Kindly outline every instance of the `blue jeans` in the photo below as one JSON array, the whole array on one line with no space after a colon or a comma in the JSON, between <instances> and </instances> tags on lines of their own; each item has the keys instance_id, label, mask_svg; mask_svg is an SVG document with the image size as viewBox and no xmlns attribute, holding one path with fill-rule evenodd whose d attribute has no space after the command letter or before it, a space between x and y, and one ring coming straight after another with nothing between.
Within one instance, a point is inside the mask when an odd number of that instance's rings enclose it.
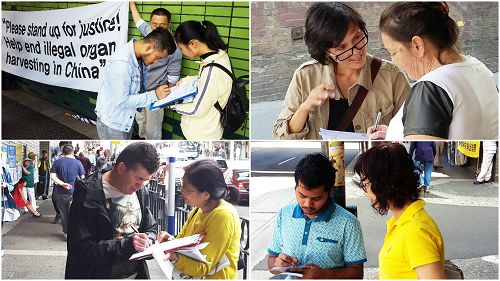
<instances>
[{"instance_id":1,"label":"blue jeans","mask_svg":"<svg viewBox=\"0 0 500 281\"><path fill-rule=\"evenodd\" d=\"M99 139L104 140L129 140L131 139L133 130L131 128L128 133L123 131L116 130L109 127L103 123L101 121L98 117L96 125L98 133Z\"/></svg>"},{"instance_id":2,"label":"blue jeans","mask_svg":"<svg viewBox=\"0 0 500 281\"><path fill-rule=\"evenodd\" d=\"M428 189L430 188L431 176L433 168L433 161L420 161L416 160L415 163L419 168L421 162L422 164L423 162L424 169L423 173L420 173L420 184L423 185Z\"/></svg>"}]
</instances>

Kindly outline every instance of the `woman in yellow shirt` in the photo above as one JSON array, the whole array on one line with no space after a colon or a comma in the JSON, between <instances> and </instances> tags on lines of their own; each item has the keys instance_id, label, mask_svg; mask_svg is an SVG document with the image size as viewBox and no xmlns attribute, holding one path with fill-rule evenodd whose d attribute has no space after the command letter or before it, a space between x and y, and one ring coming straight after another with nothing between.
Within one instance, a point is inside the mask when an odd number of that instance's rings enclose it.
<instances>
[{"instance_id":1,"label":"woman in yellow shirt","mask_svg":"<svg viewBox=\"0 0 500 281\"><path fill-rule=\"evenodd\" d=\"M203 159L195 162L185 167L182 186L180 190L183 197L187 204L194 207L177 238L189 236L201 233L207 234L202 242L209 242L206 248L202 249L201 253L206 256L208 264L188 257L171 252L169 258L177 270L196 279L204 278L209 279L237 279L237 265L239 256L241 231L238 213L232 204L226 201L237 200L237 194L226 185L223 174L218 164L214 160ZM229 264L224 267L228 260Z\"/></svg>"},{"instance_id":2,"label":"woman in yellow shirt","mask_svg":"<svg viewBox=\"0 0 500 281\"><path fill-rule=\"evenodd\" d=\"M390 210L394 216L387 221L387 231L382 248L379 253L379 279L446 279L444 271L444 243L439 228L432 218L424 209L425 201L419 199L418 177L414 171L413 161L403 145L396 143L384 143L375 146L360 155L353 170L360 176L360 186L370 200L373 208L381 215L385 215Z\"/></svg>"}]
</instances>

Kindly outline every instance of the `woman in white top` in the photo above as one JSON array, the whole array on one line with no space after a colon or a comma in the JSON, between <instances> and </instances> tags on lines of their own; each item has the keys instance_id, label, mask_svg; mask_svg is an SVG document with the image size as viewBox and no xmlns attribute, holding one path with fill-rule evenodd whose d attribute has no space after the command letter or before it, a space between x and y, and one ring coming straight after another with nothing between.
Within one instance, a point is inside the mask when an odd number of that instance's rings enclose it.
<instances>
[{"instance_id":1,"label":"woman in white top","mask_svg":"<svg viewBox=\"0 0 500 281\"><path fill-rule=\"evenodd\" d=\"M221 69L214 66L205 66L212 62L220 64L230 71L231 71L230 59L226 53L227 46L223 41L220 36L215 25L209 21L191 21L182 22L176 30L174 35L178 47L184 55L193 60L200 56L201 61L196 61L200 66L199 75L186 77L179 80L178 84L197 78L197 82L198 92L193 101L194 102L178 104L171 107L178 113L182 115L181 120L181 127L184 137L189 140L217 140L221 139L224 131L220 121L220 113L214 105L217 101L223 109L226 104L232 88L232 78Z\"/></svg>"},{"instance_id":2,"label":"woman in white top","mask_svg":"<svg viewBox=\"0 0 500 281\"><path fill-rule=\"evenodd\" d=\"M392 61L405 71L411 79L417 80L403 106L387 126L379 126L374 133L373 126L368 129L371 138L393 140L412 139L496 139L498 134L498 92L495 85L492 72L482 63L473 57L462 55L455 46L459 32L455 21L448 16L449 8L445 2L407 2L393 4L382 13L379 25L384 46L390 53Z\"/></svg>"}]
</instances>

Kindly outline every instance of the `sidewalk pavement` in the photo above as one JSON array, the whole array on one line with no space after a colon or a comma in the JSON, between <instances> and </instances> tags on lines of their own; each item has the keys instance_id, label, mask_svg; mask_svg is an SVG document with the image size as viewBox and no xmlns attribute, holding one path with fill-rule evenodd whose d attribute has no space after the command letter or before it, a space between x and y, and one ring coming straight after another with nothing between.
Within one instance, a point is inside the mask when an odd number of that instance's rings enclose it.
<instances>
[{"instance_id":1,"label":"sidewalk pavement","mask_svg":"<svg viewBox=\"0 0 500 281\"><path fill-rule=\"evenodd\" d=\"M251 140L268 140L272 139L272 132L274 123L278 117L280 112L283 105L283 100L278 100L276 101L251 103ZM499 82L499 76L497 72L492 74L498 88Z\"/></svg>"},{"instance_id":2,"label":"sidewalk pavement","mask_svg":"<svg viewBox=\"0 0 500 281\"><path fill-rule=\"evenodd\" d=\"M10 89L8 90L2 90L2 139L33 139L34 135L36 139L98 139L96 126L77 120L65 113L76 114L76 113L45 100L41 99L36 96L17 89Z\"/></svg>"},{"instance_id":3,"label":"sidewalk pavement","mask_svg":"<svg viewBox=\"0 0 500 281\"><path fill-rule=\"evenodd\" d=\"M294 197L293 187L294 183L293 175L285 177L281 176L275 177L252 177L253 190L260 191L251 194L251 218L252 222L251 243L252 254L251 259L251 279L268 279L273 275L268 272L265 257L267 253L267 243L271 238L274 227L274 218L277 211L280 207L292 202ZM422 198L428 203L459 206L482 207L491 207L498 208L498 182L488 183L480 185L474 185L474 172L468 168L452 166L443 160L443 168L432 172L431 191ZM494 256L460 259L452 259L466 274L466 279L480 279L489 278L485 273L498 276L498 254ZM345 184L347 205L365 197L362 191L353 181L353 168L355 161L351 161L345 170L346 183ZM378 267L365 267L364 278L373 279L378 271ZM278 197L274 195L279 193ZM486 260L493 262L484 262Z\"/></svg>"}]
</instances>

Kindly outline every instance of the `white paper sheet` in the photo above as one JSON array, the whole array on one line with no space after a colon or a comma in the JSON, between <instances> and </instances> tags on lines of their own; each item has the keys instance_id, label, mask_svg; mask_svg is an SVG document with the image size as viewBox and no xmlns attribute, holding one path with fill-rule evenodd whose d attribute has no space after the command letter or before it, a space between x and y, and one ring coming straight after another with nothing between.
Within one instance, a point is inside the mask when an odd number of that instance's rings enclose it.
<instances>
[{"instance_id":1,"label":"white paper sheet","mask_svg":"<svg viewBox=\"0 0 500 281\"><path fill-rule=\"evenodd\" d=\"M350 140L367 140L369 139L367 134L362 133L358 133L339 131L329 130L321 128L319 132L323 140L343 140L341 141Z\"/></svg>"},{"instance_id":2,"label":"white paper sheet","mask_svg":"<svg viewBox=\"0 0 500 281\"><path fill-rule=\"evenodd\" d=\"M150 108L151 110L158 109L177 102L182 99L192 102L193 98L197 93L197 79L191 79L177 86L172 87L168 96L151 104Z\"/></svg>"}]
</instances>

